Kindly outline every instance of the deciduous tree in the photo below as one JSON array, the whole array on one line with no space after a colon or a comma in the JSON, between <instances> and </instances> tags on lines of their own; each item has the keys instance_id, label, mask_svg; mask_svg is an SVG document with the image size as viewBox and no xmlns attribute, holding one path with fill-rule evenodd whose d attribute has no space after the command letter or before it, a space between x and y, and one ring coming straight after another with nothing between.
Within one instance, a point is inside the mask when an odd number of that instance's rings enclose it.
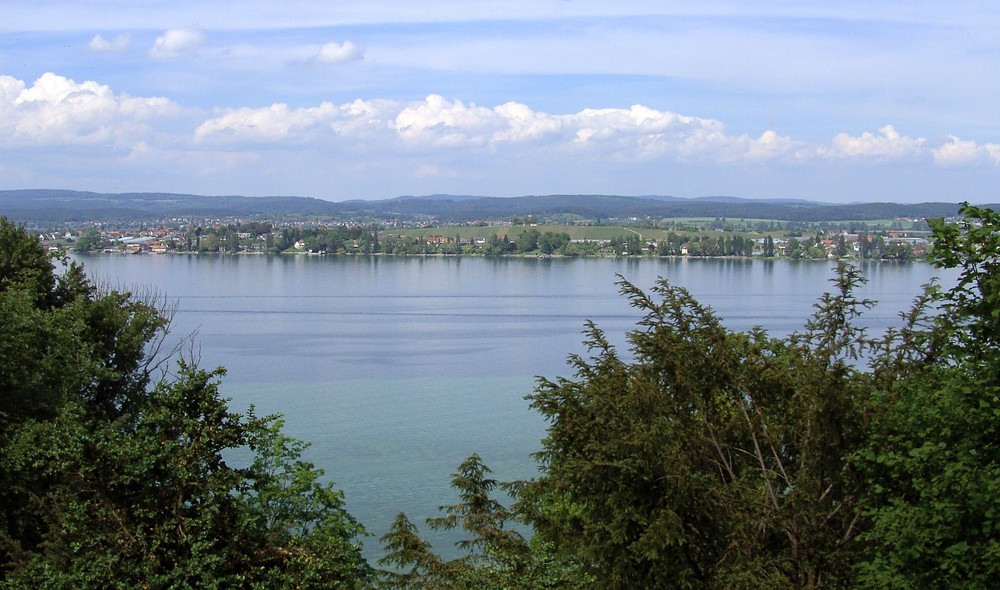
<instances>
[{"instance_id":1,"label":"deciduous tree","mask_svg":"<svg viewBox=\"0 0 1000 590\"><path fill-rule=\"evenodd\" d=\"M933 220L935 262L939 267L960 269L958 283L953 289L935 292L933 299L944 312L924 323L923 331L909 334L933 352L883 388L878 426L857 461L867 475L866 514L872 526L862 539L869 545L859 569L861 586L872 588L992 588L1000 571L1000 378L1000 214L965 204L961 211L965 217L958 225Z\"/></svg>"},{"instance_id":2,"label":"deciduous tree","mask_svg":"<svg viewBox=\"0 0 1000 590\"><path fill-rule=\"evenodd\" d=\"M60 275L34 237L0 217L0 560L0 586L7 588L224 588L349 588L364 585L370 571L359 550L363 528L344 510L342 494L320 480L322 473L299 458L303 445L281 434L279 418L231 413L217 388L222 371L207 372L180 360L174 373L154 382L158 339L170 324L160 308L139 297L92 287L78 265L68 264ZM249 453L251 460L244 468L228 462L235 452Z\"/></svg>"}]
</instances>

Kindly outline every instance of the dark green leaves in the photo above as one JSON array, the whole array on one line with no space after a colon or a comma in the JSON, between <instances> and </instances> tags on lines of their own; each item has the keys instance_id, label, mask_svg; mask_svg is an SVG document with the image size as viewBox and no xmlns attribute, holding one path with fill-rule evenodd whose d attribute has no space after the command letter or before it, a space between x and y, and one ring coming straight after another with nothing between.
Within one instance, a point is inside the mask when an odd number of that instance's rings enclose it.
<instances>
[{"instance_id":1,"label":"dark green leaves","mask_svg":"<svg viewBox=\"0 0 1000 590\"><path fill-rule=\"evenodd\" d=\"M732 332L684 289L659 280L650 295L622 280L622 292L644 316L628 336L633 362L623 362L595 325L588 329L592 358L573 358L577 379L543 380L529 400L551 423L541 454L543 476L521 488L521 505L538 534L552 543L560 555L578 560L600 588L751 587L838 585L851 580L851 542L857 534L859 478L846 459L862 443L865 424L863 398L869 378L846 363L868 349L864 333L850 323L868 303L853 296L860 277L852 269L842 268L835 283L837 289L822 300L804 335L782 342L758 330L750 333Z\"/></svg>"},{"instance_id":2,"label":"dark green leaves","mask_svg":"<svg viewBox=\"0 0 1000 590\"><path fill-rule=\"evenodd\" d=\"M1000 219L995 212L966 205L961 209L966 218L954 226L937 219L931 222L935 235L934 257L938 266L961 269L958 285L947 291L932 291L927 298L941 306L942 314L901 338L925 344L931 355L907 357L917 362L903 363L897 355L895 380L880 380L884 395L877 409L879 418L868 445L857 454L856 464L865 472L868 488L863 504L871 526L862 537L869 554L858 566L861 586L872 588L991 588L1000 574L1000 508L1000 384L997 380L1000 361L998 310L1000 303Z\"/></svg>"},{"instance_id":3,"label":"dark green leaves","mask_svg":"<svg viewBox=\"0 0 1000 590\"><path fill-rule=\"evenodd\" d=\"M342 494L321 479L323 474L299 457L305 445L282 435L280 420L232 413L217 389L222 370L207 372L179 360L172 378L152 384L153 369L166 360L155 354L170 318L148 298L91 288L79 267L69 264L59 276L34 238L0 218L0 560L0 586L68 588L353 588L367 584L370 569L361 556L362 527L344 510ZM254 458L246 469L231 466L225 457L248 449Z\"/></svg>"}]
</instances>

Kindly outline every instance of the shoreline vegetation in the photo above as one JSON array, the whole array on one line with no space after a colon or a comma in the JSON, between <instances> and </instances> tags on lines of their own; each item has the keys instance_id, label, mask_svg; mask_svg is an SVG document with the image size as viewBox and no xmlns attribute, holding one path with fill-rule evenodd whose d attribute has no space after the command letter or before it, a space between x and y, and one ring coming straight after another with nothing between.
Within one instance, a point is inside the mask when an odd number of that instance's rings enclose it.
<instances>
[{"instance_id":1,"label":"shoreline vegetation","mask_svg":"<svg viewBox=\"0 0 1000 590\"><path fill-rule=\"evenodd\" d=\"M925 220L892 221L881 225L835 224L805 225L757 221L755 230L751 220L739 220L738 224L719 218L715 220L677 220L668 224L637 226L609 225L571 226L536 224L519 220L517 224L430 227L417 229L398 229L375 225L336 225L281 222L263 222L204 225L188 223L108 229L98 224L84 229L40 232L44 247L54 251L95 252L135 254L268 254L525 257L534 258L616 257L769 258L909 261L926 258L930 248Z\"/></svg>"},{"instance_id":2,"label":"shoreline vegetation","mask_svg":"<svg viewBox=\"0 0 1000 590\"><path fill-rule=\"evenodd\" d=\"M636 260L670 259L675 260L700 260L704 259L721 260L791 260L815 262L841 261L848 262L862 262L858 258L846 257L842 258L832 257L812 258L808 257L794 258L785 257L741 256L728 255L708 256L676 255L632 255L614 254L576 255L528 253L524 254L507 254L499 256L488 256L476 253L451 254L441 253L422 253L402 254L379 252L368 253L350 252L320 253L296 251L275 253L261 252L217 252L178 251L158 253L141 253L141 255L196 256L221 257L238 256L260 256L351 257L386 257L405 258L410 257L433 258L456 258L465 257L488 258L569 260L585 258L626 258ZM891 263L910 262L930 262L926 255L902 259L888 258L865 259L863 262L887 262ZM73 251L73 254L121 256L129 256L137 254L120 251Z\"/></svg>"}]
</instances>

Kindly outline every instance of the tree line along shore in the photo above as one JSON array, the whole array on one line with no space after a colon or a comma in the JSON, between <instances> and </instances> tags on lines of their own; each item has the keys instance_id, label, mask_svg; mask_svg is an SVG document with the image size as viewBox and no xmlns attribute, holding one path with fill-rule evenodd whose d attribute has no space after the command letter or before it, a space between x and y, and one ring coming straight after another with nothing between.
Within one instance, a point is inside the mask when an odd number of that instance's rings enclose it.
<instances>
[{"instance_id":1,"label":"tree line along shore","mask_svg":"<svg viewBox=\"0 0 1000 590\"><path fill-rule=\"evenodd\" d=\"M266 254L319 254L458 255L503 256L635 256L750 257L805 259L912 260L927 257L930 232L925 220L890 220L874 223L807 223L714 219L692 219L628 225L566 225L538 224L531 217L502 225L472 224L412 228L327 222L273 222L269 221L153 224L111 229L107 224L93 223L88 227L38 232L46 248L82 252Z\"/></svg>"}]
</instances>

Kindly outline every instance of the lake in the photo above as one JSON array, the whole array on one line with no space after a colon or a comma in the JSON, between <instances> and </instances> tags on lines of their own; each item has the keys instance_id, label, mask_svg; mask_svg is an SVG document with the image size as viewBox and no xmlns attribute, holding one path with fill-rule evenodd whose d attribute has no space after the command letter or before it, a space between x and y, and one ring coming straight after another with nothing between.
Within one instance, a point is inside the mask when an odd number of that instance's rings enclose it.
<instances>
[{"instance_id":1,"label":"lake","mask_svg":"<svg viewBox=\"0 0 1000 590\"><path fill-rule=\"evenodd\" d=\"M404 510L418 525L455 499L448 485L451 472L471 453L479 453L501 481L528 478L536 471L530 454L539 449L546 425L527 405L524 396L532 391L536 377L572 376L566 360L569 353L586 353L580 342L585 320L593 319L619 347L639 316L618 293L617 274L647 290L660 276L691 291L701 303L710 305L730 328L744 330L759 325L778 336L801 328L821 293L830 289L834 263L774 260L698 259L548 259L520 258L125 255L77 256L94 279L125 288L151 287L176 303L174 335L194 334L202 368L227 367L221 389L237 411L255 405L259 414L284 413L287 433L313 443L306 455L345 491L348 509L377 537L385 532L397 513ZM860 293L881 303L863 319L875 331L893 324L937 271L927 264L870 263L861 267L869 282ZM421 532L449 554L448 542L421 527ZM375 538L366 541L366 555L379 554Z\"/></svg>"}]
</instances>

